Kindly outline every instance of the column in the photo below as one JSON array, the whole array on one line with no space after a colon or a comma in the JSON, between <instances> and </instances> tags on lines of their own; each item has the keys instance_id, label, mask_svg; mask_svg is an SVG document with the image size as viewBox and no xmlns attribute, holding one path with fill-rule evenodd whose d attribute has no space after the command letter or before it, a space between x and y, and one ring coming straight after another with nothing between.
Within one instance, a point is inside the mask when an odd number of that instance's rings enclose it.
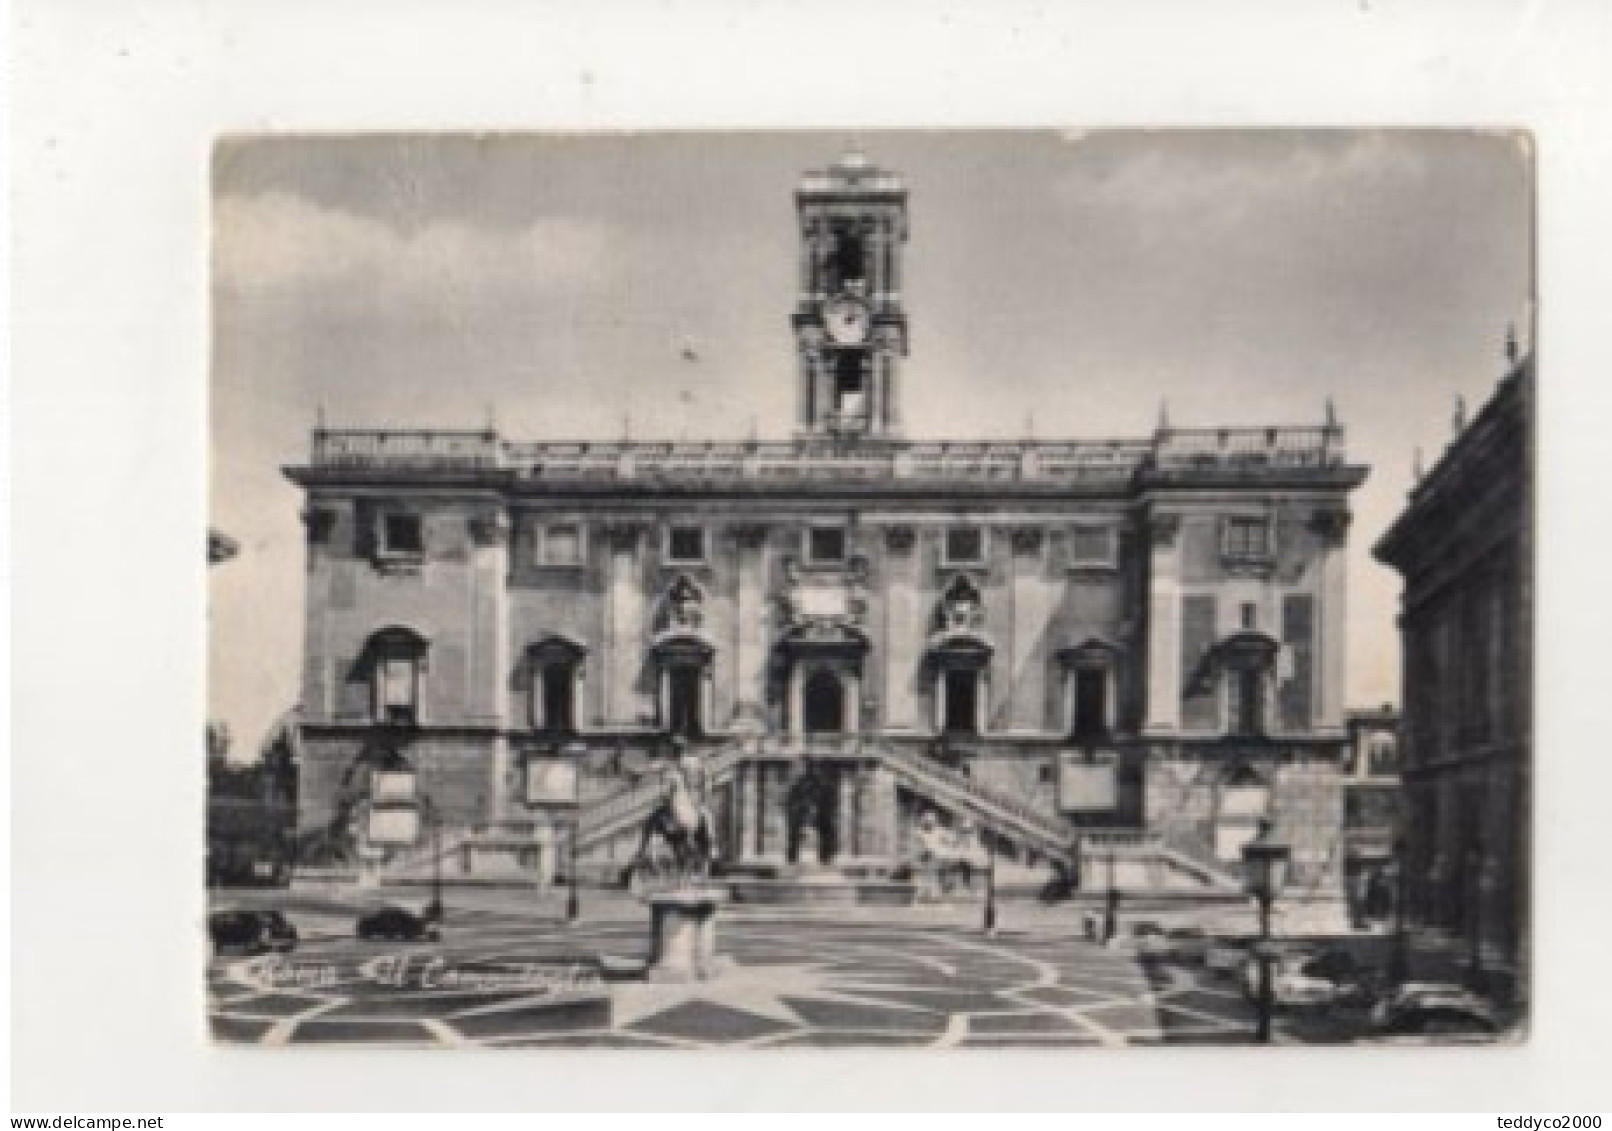
<instances>
[{"instance_id":1,"label":"column","mask_svg":"<svg viewBox=\"0 0 1612 1131\"><path fill-rule=\"evenodd\" d=\"M813 225L808 223L802 227L802 240L800 252L800 279L799 288L802 296L808 296L812 294L814 287L815 234Z\"/></svg>"},{"instance_id":2,"label":"column","mask_svg":"<svg viewBox=\"0 0 1612 1131\"><path fill-rule=\"evenodd\" d=\"M304 604L304 658L301 687L301 701L308 722L329 722L339 709L333 681L337 666L329 652L330 627L336 606L337 572L351 567L334 561L328 548L338 525L352 524L353 516L350 505L340 512L333 506L311 506L300 513L306 532L307 554L307 598Z\"/></svg>"},{"instance_id":3,"label":"column","mask_svg":"<svg viewBox=\"0 0 1612 1131\"><path fill-rule=\"evenodd\" d=\"M894 433L900 429L899 385L896 359L893 353L881 352L879 358L885 385L884 398L885 421L886 431Z\"/></svg>"},{"instance_id":4,"label":"column","mask_svg":"<svg viewBox=\"0 0 1612 1131\"><path fill-rule=\"evenodd\" d=\"M573 668L571 690L573 728L579 733L587 729L586 705L587 701L586 688L587 684L586 673L586 661L579 660Z\"/></svg>"},{"instance_id":5,"label":"column","mask_svg":"<svg viewBox=\"0 0 1612 1131\"><path fill-rule=\"evenodd\" d=\"M788 678L787 721L788 734L797 738L804 734L803 719L804 677L803 666L798 658L792 662Z\"/></svg>"},{"instance_id":6,"label":"column","mask_svg":"<svg viewBox=\"0 0 1612 1131\"><path fill-rule=\"evenodd\" d=\"M637 678L643 662L643 595L636 569L636 552L641 530L637 525L623 524L608 529L609 567L608 594L609 622L607 667L604 673L605 718L611 723L628 727L638 725L640 701L637 689Z\"/></svg>"},{"instance_id":7,"label":"column","mask_svg":"<svg viewBox=\"0 0 1612 1131\"><path fill-rule=\"evenodd\" d=\"M989 665L981 668L977 675L978 685L976 691L976 713L975 728L977 733L982 736L989 730L992 688L991 671Z\"/></svg>"},{"instance_id":8,"label":"column","mask_svg":"<svg viewBox=\"0 0 1612 1131\"><path fill-rule=\"evenodd\" d=\"M1177 515L1155 513L1149 517L1150 551L1148 605L1148 645L1145 732L1150 735L1174 735L1179 729L1182 682L1180 626L1180 597L1178 540L1181 517Z\"/></svg>"},{"instance_id":9,"label":"column","mask_svg":"<svg viewBox=\"0 0 1612 1131\"><path fill-rule=\"evenodd\" d=\"M867 417L869 434L882 434L884 419L884 382L882 378L882 358L876 353L870 352L867 356Z\"/></svg>"},{"instance_id":10,"label":"column","mask_svg":"<svg viewBox=\"0 0 1612 1131\"><path fill-rule=\"evenodd\" d=\"M889 771L881 768L873 768L858 774L857 851L862 858L891 860L897 852L897 807L895 781Z\"/></svg>"},{"instance_id":11,"label":"column","mask_svg":"<svg viewBox=\"0 0 1612 1131\"><path fill-rule=\"evenodd\" d=\"M945 669L936 670L934 681L934 712L933 729L938 733L944 732L945 728L947 700L947 685Z\"/></svg>"},{"instance_id":12,"label":"column","mask_svg":"<svg viewBox=\"0 0 1612 1131\"><path fill-rule=\"evenodd\" d=\"M842 730L847 734L859 734L861 729L861 679L857 672L846 672L842 679L843 694L842 699L843 715Z\"/></svg>"},{"instance_id":13,"label":"column","mask_svg":"<svg viewBox=\"0 0 1612 1131\"><path fill-rule=\"evenodd\" d=\"M1342 733L1345 725L1347 615L1346 544L1350 513L1342 508L1317 513L1313 524L1320 539L1321 580L1314 626L1314 712L1312 724L1315 730Z\"/></svg>"},{"instance_id":14,"label":"column","mask_svg":"<svg viewBox=\"0 0 1612 1131\"><path fill-rule=\"evenodd\" d=\"M1104 725L1110 735L1117 732L1117 706L1118 700L1117 657L1110 655L1109 660L1103 672L1104 682Z\"/></svg>"},{"instance_id":15,"label":"column","mask_svg":"<svg viewBox=\"0 0 1612 1131\"><path fill-rule=\"evenodd\" d=\"M769 631L767 603L765 599L765 555L767 528L758 524L746 524L733 529L738 557L737 600L735 614L734 681L735 723L761 731L765 725L765 692Z\"/></svg>"},{"instance_id":16,"label":"column","mask_svg":"<svg viewBox=\"0 0 1612 1131\"><path fill-rule=\"evenodd\" d=\"M798 406L798 419L802 428L809 428L814 424L816 416L815 394L816 368L812 354L802 352L799 360L800 368Z\"/></svg>"},{"instance_id":17,"label":"column","mask_svg":"<svg viewBox=\"0 0 1612 1131\"><path fill-rule=\"evenodd\" d=\"M879 222L874 227L869 237L870 258L869 283L869 292L875 303L881 302L886 292L886 281L885 270L887 262L886 247L888 236L884 222Z\"/></svg>"},{"instance_id":18,"label":"column","mask_svg":"<svg viewBox=\"0 0 1612 1131\"><path fill-rule=\"evenodd\" d=\"M860 836L859 803L859 784L862 771L858 765L847 765L842 767L838 780L838 808L836 825L838 842L837 857L841 859L862 855Z\"/></svg>"},{"instance_id":19,"label":"column","mask_svg":"<svg viewBox=\"0 0 1612 1131\"><path fill-rule=\"evenodd\" d=\"M900 242L893 232L890 245L891 253L889 258L888 283L888 295L892 302L899 301L902 287Z\"/></svg>"},{"instance_id":20,"label":"column","mask_svg":"<svg viewBox=\"0 0 1612 1131\"><path fill-rule=\"evenodd\" d=\"M1059 726L1061 734L1068 735L1073 732L1075 721L1075 698L1076 674L1074 668L1065 663L1061 670L1061 692L1059 712Z\"/></svg>"},{"instance_id":21,"label":"column","mask_svg":"<svg viewBox=\"0 0 1612 1131\"><path fill-rule=\"evenodd\" d=\"M729 863L742 863L750 858L754 841L754 790L753 775L755 764L751 762L741 762L735 769L732 780L733 799L731 809L733 819L730 831L731 842L725 847L729 855Z\"/></svg>"},{"instance_id":22,"label":"column","mask_svg":"<svg viewBox=\"0 0 1612 1131\"><path fill-rule=\"evenodd\" d=\"M884 589L883 690L881 701L886 727L891 730L913 732L919 730L918 697L913 675L925 640L919 602L915 532L911 526L892 526L884 529Z\"/></svg>"},{"instance_id":23,"label":"column","mask_svg":"<svg viewBox=\"0 0 1612 1131\"><path fill-rule=\"evenodd\" d=\"M828 241L818 225L813 224L810 240L810 259L811 265L810 294L813 299L822 299L824 295L824 268L828 246Z\"/></svg>"},{"instance_id":24,"label":"column","mask_svg":"<svg viewBox=\"0 0 1612 1131\"><path fill-rule=\"evenodd\" d=\"M762 838L759 847L760 854L775 859L783 858L787 852L787 826L785 810L785 797L789 784L788 766L780 763L763 763L757 766L762 785L758 792L758 809L762 832Z\"/></svg>"}]
</instances>

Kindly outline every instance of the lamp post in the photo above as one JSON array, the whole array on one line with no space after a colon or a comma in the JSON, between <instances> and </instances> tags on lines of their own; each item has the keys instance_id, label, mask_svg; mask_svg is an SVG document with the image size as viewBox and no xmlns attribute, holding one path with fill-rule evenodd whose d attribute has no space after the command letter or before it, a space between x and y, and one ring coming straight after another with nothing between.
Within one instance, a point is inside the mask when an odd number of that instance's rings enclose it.
<instances>
[{"instance_id":1,"label":"lamp post","mask_svg":"<svg viewBox=\"0 0 1612 1131\"><path fill-rule=\"evenodd\" d=\"M574 811L568 841L568 887L566 905L566 920L570 923L576 922L580 916L580 902L578 868L578 842L580 838L580 811Z\"/></svg>"},{"instance_id":2,"label":"lamp post","mask_svg":"<svg viewBox=\"0 0 1612 1131\"><path fill-rule=\"evenodd\" d=\"M425 918L440 925L444 918L444 907L442 897L442 855L441 822L440 813L428 796L421 799L427 820L431 826L433 870L432 875L432 898L425 910Z\"/></svg>"},{"instance_id":3,"label":"lamp post","mask_svg":"<svg viewBox=\"0 0 1612 1131\"><path fill-rule=\"evenodd\" d=\"M1272 905L1285 881L1290 852L1289 846L1275 839L1271 822L1263 819L1254 838L1243 847L1242 854L1245 870L1246 890L1257 902L1259 908L1260 935L1256 953L1259 973L1256 1039L1258 1043L1269 1043L1271 1035L1271 1017L1273 1009L1271 976L1270 915Z\"/></svg>"},{"instance_id":4,"label":"lamp post","mask_svg":"<svg viewBox=\"0 0 1612 1131\"><path fill-rule=\"evenodd\" d=\"M1468 856L1470 922L1468 944L1468 984L1473 990L1481 991L1483 987L1482 941L1483 929L1483 853L1481 844L1472 848Z\"/></svg>"},{"instance_id":5,"label":"lamp post","mask_svg":"<svg viewBox=\"0 0 1612 1131\"><path fill-rule=\"evenodd\" d=\"M1402 836L1395 839L1393 850L1395 873L1394 917L1394 936L1389 980L1396 985L1404 982L1408 975L1408 957L1406 923L1406 910L1408 883L1408 848L1406 839Z\"/></svg>"},{"instance_id":6,"label":"lamp post","mask_svg":"<svg viewBox=\"0 0 1612 1131\"><path fill-rule=\"evenodd\" d=\"M565 913L567 923L575 923L580 917L580 887L578 870L581 815L579 778L576 767L578 761L587 751L579 744L573 743L565 749L566 758L557 764L561 779L559 792L563 798L562 805L569 809L571 817L567 845L567 895Z\"/></svg>"},{"instance_id":7,"label":"lamp post","mask_svg":"<svg viewBox=\"0 0 1612 1131\"><path fill-rule=\"evenodd\" d=\"M1120 892L1116 885L1116 869L1115 854L1111 847L1107 855L1107 887L1105 895L1105 912L1103 934L1103 945L1110 945L1118 932L1118 914L1120 903Z\"/></svg>"},{"instance_id":8,"label":"lamp post","mask_svg":"<svg viewBox=\"0 0 1612 1131\"><path fill-rule=\"evenodd\" d=\"M983 932L988 938L995 935L997 923L996 892L996 849L995 840L988 829L982 829L982 835L985 840L987 852L986 894L983 915Z\"/></svg>"}]
</instances>

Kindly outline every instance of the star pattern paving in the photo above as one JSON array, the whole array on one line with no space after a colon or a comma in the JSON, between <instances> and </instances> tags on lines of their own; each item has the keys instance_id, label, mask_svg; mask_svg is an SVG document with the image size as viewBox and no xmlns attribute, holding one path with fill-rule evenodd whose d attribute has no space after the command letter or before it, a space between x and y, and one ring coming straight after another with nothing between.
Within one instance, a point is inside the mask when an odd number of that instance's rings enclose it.
<instances>
[{"instance_id":1,"label":"star pattern paving","mask_svg":"<svg viewBox=\"0 0 1612 1131\"><path fill-rule=\"evenodd\" d=\"M1233 985L1181 967L1155 965L1072 938L1009 932L993 938L957 927L816 921L724 914L719 948L735 965L718 979L684 984L650 984L634 974L644 958L646 924L633 922L566 924L480 910L455 915L442 943L403 947L331 935L309 938L285 964L271 959L217 958L208 967L208 998L212 1032L221 1041L268 1044L313 1043L515 1047L999 1047L1112 1046L1140 1043L1244 1043L1250 1039L1252 1013ZM587 972L581 985L507 984L504 974L534 967ZM394 976L401 954L418 971L430 966L439 976L401 987Z\"/></svg>"}]
</instances>

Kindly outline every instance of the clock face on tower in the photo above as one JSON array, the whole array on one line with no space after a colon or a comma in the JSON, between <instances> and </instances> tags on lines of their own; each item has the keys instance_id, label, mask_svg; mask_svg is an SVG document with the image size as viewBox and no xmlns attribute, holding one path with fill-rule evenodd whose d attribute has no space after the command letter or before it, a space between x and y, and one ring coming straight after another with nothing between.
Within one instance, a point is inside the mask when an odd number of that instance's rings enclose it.
<instances>
[{"instance_id":1,"label":"clock face on tower","mask_svg":"<svg viewBox=\"0 0 1612 1131\"><path fill-rule=\"evenodd\" d=\"M866 340L870 329L870 315L866 304L851 298L840 297L825 304L823 315L825 328L830 339L838 345L860 344Z\"/></svg>"}]
</instances>

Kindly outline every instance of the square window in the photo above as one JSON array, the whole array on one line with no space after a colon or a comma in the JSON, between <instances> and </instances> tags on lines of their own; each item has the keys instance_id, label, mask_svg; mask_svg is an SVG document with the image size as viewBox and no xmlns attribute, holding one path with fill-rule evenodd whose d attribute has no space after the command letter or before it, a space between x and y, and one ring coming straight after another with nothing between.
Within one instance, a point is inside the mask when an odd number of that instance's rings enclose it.
<instances>
[{"instance_id":1,"label":"square window","mask_svg":"<svg viewBox=\"0 0 1612 1131\"><path fill-rule=\"evenodd\" d=\"M572 566L582 564L581 532L578 526L568 524L548 526L542 530L539 549L539 560L541 564L555 566Z\"/></svg>"},{"instance_id":2,"label":"square window","mask_svg":"<svg viewBox=\"0 0 1612 1131\"><path fill-rule=\"evenodd\" d=\"M846 559L846 533L843 528L833 527L811 527L808 533L808 557L811 562L828 563L842 562Z\"/></svg>"},{"instance_id":3,"label":"square window","mask_svg":"<svg viewBox=\"0 0 1612 1131\"><path fill-rule=\"evenodd\" d=\"M1116 560L1116 532L1111 526L1075 526L1070 532L1071 562L1077 566L1113 566Z\"/></svg>"},{"instance_id":4,"label":"square window","mask_svg":"<svg viewBox=\"0 0 1612 1131\"><path fill-rule=\"evenodd\" d=\"M984 533L980 527L957 527L946 530L944 549L946 562L953 564L982 564L984 559Z\"/></svg>"},{"instance_id":5,"label":"square window","mask_svg":"<svg viewBox=\"0 0 1612 1131\"><path fill-rule=\"evenodd\" d=\"M423 533L421 516L412 514L392 513L383 516L381 524L382 553L397 555L417 555L423 553Z\"/></svg>"},{"instance_id":6,"label":"square window","mask_svg":"<svg viewBox=\"0 0 1612 1131\"><path fill-rule=\"evenodd\" d=\"M705 533L703 528L695 526L675 526L670 529L668 539L668 559L673 562L684 563L694 563L703 562L705 558Z\"/></svg>"},{"instance_id":7,"label":"square window","mask_svg":"<svg viewBox=\"0 0 1612 1131\"><path fill-rule=\"evenodd\" d=\"M1267 558L1271 552L1269 523L1264 518L1242 517L1233 517L1226 520L1224 531L1224 550L1227 556L1239 558Z\"/></svg>"}]
</instances>

